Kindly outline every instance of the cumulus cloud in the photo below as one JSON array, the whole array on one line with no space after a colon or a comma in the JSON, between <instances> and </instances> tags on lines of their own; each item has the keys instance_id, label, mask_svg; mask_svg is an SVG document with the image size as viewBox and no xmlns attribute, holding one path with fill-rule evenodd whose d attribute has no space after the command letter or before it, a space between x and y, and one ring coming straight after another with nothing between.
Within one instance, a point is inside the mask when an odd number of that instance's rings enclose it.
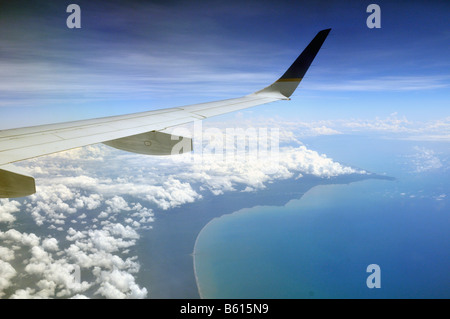
<instances>
[{"instance_id":1,"label":"cumulus cloud","mask_svg":"<svg viewBox=\"0 0 450 319\"><path fill-rule=\"evenodd\" d=\"M74 205L77 209L84 208L87 210L94 210L100 206L102 202L102 196L99 194L91 194L88 196L81 196L75 199L75 205Z\"/></svg>"},{"instance_id":2,"label":"cumulus cloud","mask_svg":"<svg viewBox=\"0 0 450 319\"><path fill-rule=\"evenodd\" d=\"M21 203L16 201L1 200L2 217L21 209L35 222L39 233L55 234L66 232L65 236L38 235L17 230L14 223L15 218L2 218L3 225L7 224L14 228L0 232L0 276L0 296L11 298L80 298L96 296L110 297L141 298L147 296L147 290L137 284L134 278L140 266L136 256L127 256L140 237L138 230L150 228L149 224L153 221L153 211L138 202L126 202L122 196L104 196L75 187L57 183L53 184L49 180L37 190L35 195L29 197ZM100 223L96 223L97 217L102 210L109 212L108 217ZM71 227L65 225L69 219L81 221ZM13 286L18 288L9 295L5 295L5 290ZM61 173L58 165L53 165L52 171ZM64 155L64 161L70 156ZM86 219L90 222L82 224ZM24 288L23 283L29 283ZM20 279L16 274L21 273ZM120 214L127 214L126 218ZM116 275L115 270L121 275ZM107 275L113 273L112 277Z\"/></svg>"},{"instance_id":3,"label":"cumulus cloud","mask_svg":"<svg viewBox=\"0 0 450 319\"><path fill-rule=\"evenodd\" d=\"M43 248L48 251L57 251L59 250L58 243L57 239L53 238L47 238L43 240L42 245Z\"/></svg>"},{"instance_id":4,"label":"cumulus cloud","mask_svg":"<svg viewBox=\"0 0 450 319\"><path fill-rule=\"evenodd\" d=\"M139 286L135 281L134 274L138 272L140 267L136 257L121 258L118 254L126 248L133 246L139 235L136 230L127 225L109 223L103 230L88 230L81 232L70 228L67 240L72 243L66 248L59 247L58 240L52 237L41 239L35 234L22 233L16 230L9 230L5 232L0 232L0 239L5 243L11 245L23 255L27 255L26 262L21 273L21 278L29 278L35 285L18 289L8 297L13 298L49 298L86 297L85 292L91 288L96 288L95 294L110 298L145 298L148 290ZM0 296L4 295L3 291L12 285L18 271L11 264L16 258L13 250L0 246ZM81 268L84 273L90 272L93 279L89 281L81 280L80 275Z\"/></svg>"},{"instance_id":5,"label":"cumulus cloud","mask_svg":"<svg viewBox=\"0 0 450 319\"><path fill-rule=\"evenodd\" d=\"M6 199L0 199L0 223L10 223L16 220L15 215L14 217L13 213L17 212L21 209L19 208L21 204L18 201Z\"/></svg>"},{"instance_id":6,"label":"cumulus cloud","mask_svg":"<svg viewBox=\"0 0 450 319\"><path fill-rule=\"evenodd\" d=\"M112 271L100 271L97 276L101 279L101 283L100 287L96 292L108 298L118 299L131 298L145 298L147 295L147 288L140 288L135 282L135 278L129 273L115 269Z\"/></svg>"},{"instance_id":7,"label":"cumulus cloud","mask_svg":"<svg viewBox=\"0 0 450 319\"><path fill-rule=\"evenodd\" d=\"M4 247L0 246L0 260L6 261L10 261L10 260L14 259L14 251L6 247Z\"/></svg>"},{"instance_id":8,"label":"cumulus cloud","mask_svg":"<svg viewBox=\"0 0 450 319\"><path fill-rule=\"evenodd\" d=\"M68 214L72 214L77 211L75 207L72 207L67 203L75 198L75 193L64 184L55 184L50 186L40 185L37 186L37 192L30 196L31 203L28 207L31 214L38 225L42 225L43 221L46 220L56 225L64 224Z\"/></svg>"},{"instance_id":9,"label":"cumulus cloud","mask_svg":"<svg viewBox=\"0 0 450 319\"><path fill-rule=\"evenodd\" d=\"M279 179L285 179L306 174L324 178L328 178L344 174L364 174L367 172L342 165L323 155L308 149L304 146L294 147L289 146L280 148L278 153L267 156L249 160L248 154L244 152L236 153L231 161L217 154L203 154L202 159L198 161L194 158L192 166L187 166L184 172L177 175L179 178L184 179L192 183L199 182L203 188L209 189L213 194L218 195L228 191L232 191L236 190L238 185L242 188L249 187L252 189L259 189L264 188L267 182Z\"/></svg>"},{"instance_id":10,"label":"cumulus cloud","mask_svg":"<svg viewBox=\"0 0 450 319\"><path fill-rule=\"evenodd\" d=\"M114 196L114 197L110 199L105 202L109 207L110 211L117 213L118 212L122 210L129 211L130 209L128 206L128 204L122 197L118 196Z\"/></svg>"},{"instance_id":11,"label":"cumulus cloud","mask_svg":"<svg viewBox=\"0 0 450 319\"><path fill-rule=\"evenodd\" d=\"M40 238L34 234L22 233L14 229L11 229L5 232L0 231L0 239L1 239L7 244L20 244L26 246L30 246L32 247L40 244Z\"/></svg>"},{"instance_id":12,"label":"cumulus cloud","mask_svg":"<svg viewBox=\"0 0 450 319\"><path fill-rule=\"evenodd\" d=\"M11 286L11 279L16 276L17 272L16 271L9 263L2 260L0 260L0 297L2 297L5 295L3 291Z\"/></svg>"}]
</instances>

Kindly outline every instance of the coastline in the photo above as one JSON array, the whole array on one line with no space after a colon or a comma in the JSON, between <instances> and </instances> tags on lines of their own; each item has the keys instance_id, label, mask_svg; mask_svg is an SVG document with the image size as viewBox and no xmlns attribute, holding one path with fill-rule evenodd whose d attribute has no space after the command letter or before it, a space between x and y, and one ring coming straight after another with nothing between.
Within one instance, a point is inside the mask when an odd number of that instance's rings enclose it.
<instances>
[{"instance_id":1,"label":"coastline","mask_svg":"<svg viewBox=\"0 0 450 319\"><path fill-rule=\"evenodd\" d=\"M197 236L196 240L195 241L192 255L193 261L193 267L195 279L199 296L200 299L204 299L200 285L199 286L198 276L196 264L196 257L195 259L196 253L196 249L198 241L198 239L200 236L203 230L214 220L219 218L220 217L215 217L217 218L214 218L203 227Z\"/></svg>"},{"instance_id":2,"label":"coastline","mask_svg":"<svg viewBox=\"0 0 450 319\"><path fill-rule=\"evenodd\" d=\"M440 278L448 278L448 249L435 249L442 238L448 237L447 229L448 223L443 222L442 197L435 197L441 192L440 188L423 196L405 196L404 192L415 192L421 194L421 187L408 188L410 180L404 180L399 191L398 185L366 181L349 186L338 184L312 188L308 195L288 203L282 208L262 206L237 211L223 216L226 220L215 218L202 229L197 238L193 256L197 258L197 247L205 257L194 261L197 286L201 298L225 299L267 298L274 299L370 298L440 298L448 296L448 286ZM367 275L366 266L371 263L379 264L384 271L383 278L386 284L384 289L367 289L366 284ZM411 273L421 273L420 281L411 281ZM408 265L410 272L405 273L404 268L397 265ZM425 231L425 235L417 237L417 230ZM349 204L354 198L358 199L350 205L356 209L349 209ZM394 196L385 196L387 190ZM437 237L427 236L430 231ZM408 246L412 242L418 243L413 247Z\"/></svg>"},{"instance_id":3,"label":"coastline","mask_svg":"<svg viewBox=\"0 0 450 319\"><path fill-rule=\"evenodd\" d=\"M204 291L198 291L198 267L194 265L195 253L195 248L199 235L204 227L216 219L239 211L257 206L282 206L294 199L299 199L310 189L314 186L332 184L347 184L357 181L369 179L390 179L386 177L373 174L353 174L324 179L308 175L300 179L281 180L268 184L266 188L255 192L233 192L223 196L205 196L203 200L174 209L168 214L162 213L155 215L155 220L152 231L146 232L142 239L146 244L140 248L144 250L140 255L144 256L142 262L145 266L141 274L146 286L153 287L149 292L149 298L154 299L188 298L195 299L204 297Z\"/></svg>"},{"instance_id":4,"label":"coastline","mask_svg":"<svg viewBox=\"0 0 450 319\"><path fill-rule=\"evenodd\" d=\"M303 195L298 198L293 198L282 205L264 205L260 204L250 207L245 207L232 212L227 214L223 214L217 217L212 218L199 232L196 238L192 253L194 274L198 292L200 299L205 299L204 292L199 281L198 270L198 265L196 256L198 256L198 245L199 239L202 235L206 229L214 223L219 222L223 218L234 218L231 216L242 216L242 214L258 214L253 210L261 208L261 210L280 207L284 208L294 202L303 203L304 197L309 192L314 189L332 186L332 187L344 185L349 183L343 183L335 182L333 183L329 183L317 184L310 187ZM361 179L355 181L365 181L371 178Z\"/></svg>"}]
</instances>

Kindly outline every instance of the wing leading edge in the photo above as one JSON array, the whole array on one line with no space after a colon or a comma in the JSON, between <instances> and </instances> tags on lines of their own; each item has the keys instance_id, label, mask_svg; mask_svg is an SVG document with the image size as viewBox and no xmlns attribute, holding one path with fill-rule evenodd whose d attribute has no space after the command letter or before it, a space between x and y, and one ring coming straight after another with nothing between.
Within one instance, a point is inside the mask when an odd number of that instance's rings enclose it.
<instances>
[{"instance_id":1,"label":"wing leading edge","mask_svg":"<svg viewBox=\"0 0 450 319\"><path fill-rule=\"evenodd\" d=\"M170 135L159 131L175 126L255 106L282 100L288 100L299 84L329 33L331 29L327 29L319 32L289 68L279 79L269 86L261 90L242 97L219 101L138 113L62 123L58 124L44 125L0 131L0 198L7 198L27 196L35 193L35 186L33 178L13 167L11 163L97 143L102 143L120 149L143 154L158 155L171 155L170 149L174 146L174 139ZM192 142L189 138L185 140L191 145L184 150L192 150Z\"/></svg>"}]
</instances>

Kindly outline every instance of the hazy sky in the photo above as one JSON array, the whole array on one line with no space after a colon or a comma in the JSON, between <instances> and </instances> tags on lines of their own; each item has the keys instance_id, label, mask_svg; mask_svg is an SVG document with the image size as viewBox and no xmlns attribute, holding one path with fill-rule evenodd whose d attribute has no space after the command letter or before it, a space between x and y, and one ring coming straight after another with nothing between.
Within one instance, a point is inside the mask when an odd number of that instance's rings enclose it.
<instances>
[{"instance_id":1,"label":"hazy sky","mask_svg":"<svg viewBox=\"0 0 450 319\"><path fill-rule=\"evenodd\" d=\"M279 117L297 120L362 119L386 118L394 112L411 120L436 120L449 117L450 60L448 16L450 9L449 1L214 1L0 1L0 128L7 128L120 114L241 96L257 90L276 80L293 61L319 30L332 27L332 31L291 102L270 104L243 112L268 118ZM81 6L81 29L70 29L66 27L67 7L71 2ZM370 29L366 26L367 6L374 2L381 7L381 29ZM236 113L221 118L234 119Z\"/></svg>"}]
</instances>

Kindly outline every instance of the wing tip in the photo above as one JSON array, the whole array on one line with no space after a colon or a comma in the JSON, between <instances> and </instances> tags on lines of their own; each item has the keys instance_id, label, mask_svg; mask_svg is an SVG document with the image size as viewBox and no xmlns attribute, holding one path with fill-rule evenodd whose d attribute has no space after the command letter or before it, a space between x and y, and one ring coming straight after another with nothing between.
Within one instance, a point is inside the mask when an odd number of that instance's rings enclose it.
<instances>
[{"instance_id":1,"label":"wing tip","mask_svg":"<svg viewBox=\"0 0 450 319\"><path fill-rule=\"evenodd\" d=\"M292 95L303 78L317 54L321 48L328 35L331 30L331 28L320 30L313 39L292 64L279 79L269 86L255 93L270 93L272 94L279 93L288 98Z\"/></svg>"}]
</instances>

